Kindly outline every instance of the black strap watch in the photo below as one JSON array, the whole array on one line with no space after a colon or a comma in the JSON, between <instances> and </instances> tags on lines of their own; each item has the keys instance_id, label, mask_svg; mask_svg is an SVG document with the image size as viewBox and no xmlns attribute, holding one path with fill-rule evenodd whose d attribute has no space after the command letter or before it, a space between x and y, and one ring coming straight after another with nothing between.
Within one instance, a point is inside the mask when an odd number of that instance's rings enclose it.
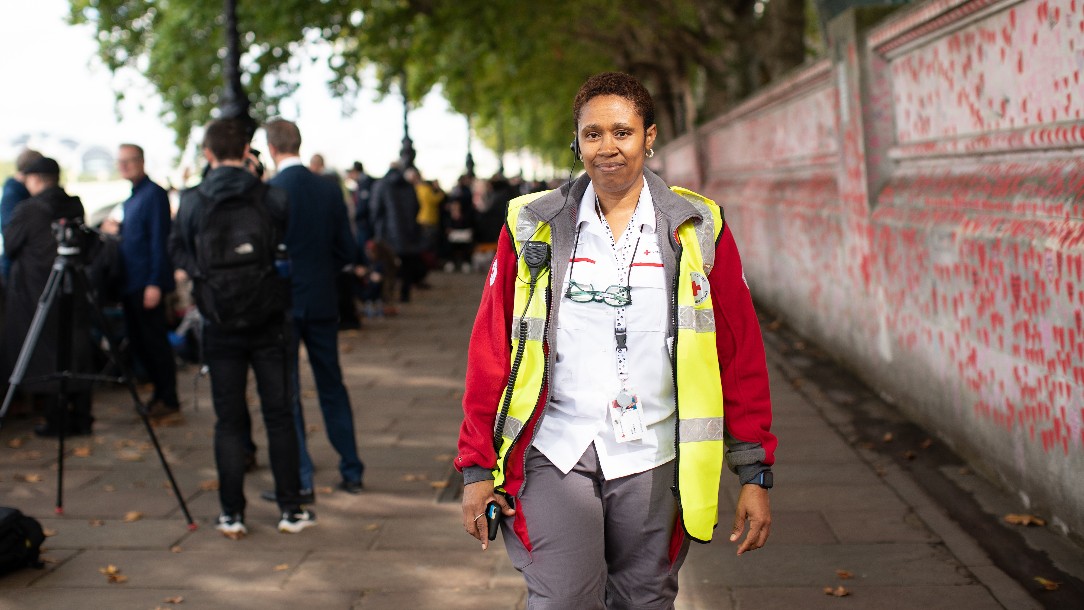
<instances>
[{"instance_id":1,"label":"black strap watch","mask_svg":"<svg viewBox=\"0 0 1084 610\"><path fill-rule=\"evenodd\" d=\"M766 489L771 489L773 486L773 473L769 470L767 471L762 471L753 478L744 484L754 484Z\"/></svg>"}]
</instances>

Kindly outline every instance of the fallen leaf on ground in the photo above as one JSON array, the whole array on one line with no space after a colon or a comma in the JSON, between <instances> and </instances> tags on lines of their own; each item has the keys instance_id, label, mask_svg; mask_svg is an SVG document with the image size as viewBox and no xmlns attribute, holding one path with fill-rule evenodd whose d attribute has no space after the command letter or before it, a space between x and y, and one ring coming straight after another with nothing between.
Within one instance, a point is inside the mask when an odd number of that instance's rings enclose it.
<instances>
[{"instance_id":1,"label":"fallen leaf on ground","mask_svg":"<svg viewBox=\"0 0 1084 610\"><path fill-rule=\"evenodd\" d=\"M183 596L177 596L169 597L162 600L163 603L174 604L181 604L184 600Z\"/></svg>"},{"instance_id":2,"label":"fallen leaf on ground","mask_svg":"<svg viewBox=\"0 0 1084 610\"><path fill-rule=\"evenodd\" d=\"M37 483L42 481L43 479L42 475L34 473L29 474L19 474L13 475L16 481L31 483Z\"/></svg>"},{"instance_id":3,"label":"fallen leaf on ground","mask_svg":"<svg viewBox=\"0 0 1084 610\"><path fill-rule=\"evenodd\" d=\"M853 578L853 573L846 570L838 569L837 568L836 573L837 577L844 580Z\"/></svg>"},{"instance_id":4,"label":"fallen leaf on ground","mask_svg":"<svg viewBox=\"0 0 1084 610\"><path fill-rule=\"evenodd\" d=\"M215 491L219 489L219 482L216 478L216 480L208 480L200 482L199 486L200 490L205 491Z\"/></svg>"},{"instance_id":5,"label":"fallen leaf on ground","mask_svg":"<svg viewBox=\"0 0 1084 610\"><path fill-rule=\"evenodd\" d=\"M289 569L289 564L279 564L274 567L274 571L285 571Z\"/></svg>"},{"instance_id":6,"label":"fallen leaf on ground","mask_svg":"<svg viewBox=\"0 0 1084 610\"><path fill-rule=\"evenodd\" d=\"M116 456L118 460L128 462L140 462L144 460L144 456L138 451L129 449L125 449L118 452Z\"/></svg>"},{"instance_id":7,"label":"fallen leaf on ground","mask_svg":"<svg viewBox=\"0 0 1084 610\"><path fill-rule=\"evenodd\" d=\"M183 552L183 548L179 545L175 545L170 548L170 552L173 553L181 553Z\"/></svg>"},{"instance_id":8,"label":"fallen leaf on ground","mask_svg":"<svg viewBox=\"0 0 1084 610\"><path fill-rule=\"evenodd\" d=\"M104 568L99 568L99 572L107 577L108 582L115 584L126 582L128 580L127 576L123 575L118 567L112 564L111 564Z\"/></svg>"},{"instance_id":9,"label":"fallen leaf on ground","mask_svg":"<svg viewBox=\"0 0 1084 610\"><path fill-rule=\"evenodd\" d=\"M84 458L89 457L92 453L92 448L89 446L78 446L73 451L73 456L78 457Z\"/></svg>"},{"instance_id":10,"label":"fallen leaf on ground","mask_svg":"<svg viewBox=\"0 0 1084 610\"><path fill-rule=\"evenodd\" d=\"M449 485L447 481L434 481L430 482L430 486L436 489L440 489L447 488Z\"/></svg>"},{"instance_id":11,"label":"fallen leaf on ground","mask_svg":"<svg viewBox=\"0 0 1084 610\"><path fill-rule=\"evenodd\" d=\"M331 494L335 490L330 486L315 487L315 491L319 494Z\"/></svg>"},{"instance_id":12,"label":"fallen leaf on ground","mask_svg":"<svg viewBox=\"0 0 1084 610\"><path fill-rule=\"evenodd\" d=\"M768 330L775 331L779 329L782 325L782 322L779 320L775 320L767 325Z\"/></svg>"},{"instance_id":13,"label":"fallen leaf on ground","mask_svg":"<svg viewBox=\"0 0 1084 610\"><path fill-rule=\"evenodd\" d=\"M17 437L8 441L7 445L11 448L16 449L20 448L24 444L26 439L22 437Z\"/></svg>"},{"instance_id":14,"label":"fallen leaf on ground","mask_svg":"<svg viewBox=\"0 0 1084 610\"><path fill-rule=\"evenodd\" d=\"M311 434L319 432L320 430L319 426L315 424L310 424L306 426L306 433Z\"/></svg>"},{"instance_id":15,"label":"fallen leaf on ground","mask_svg":"<svg viewBox=\"0 0 1084 610\"><path fill-rule=\"evenodd\" d=\"M1009 514L1004 517L1005 522L1015 525L1033 526L1045 526L1045 520L1033 515L1025 514Z\"/></svg>"},{"instance_id":16,"label":"fallen leaf on ground","mask_svg":"<svg viewBox=\"0 0 1084 610\"><path fill-rule=\"evenodd\" d=\"M43 529L43 535L46 537L51 537L56 535L58 531L51 529L47 528Z\"/></svg>"},{"instance_id":17,"label":"fallen leaf on ground","mask_svg":"<svg viewBox=\"0 0 1084 610\"><path fill-rule=\"evenodd\" d=\"M111 485L105 485L102 489L106 492L113 492L117 491L115 486L110 484Z\"/></svg>"},{"instance_id":18,"label":"fallen leaf on ground","mask_svg":"<svg viewBox=\"0 0 1084 610\"><path fill-rule=\"evenodd\" d=\"M105 525L105 521L98 519L93 519L88 522L88 524L92 527L99 527Z\"/></svg>"},{"instance_id":19,"label":"fallen leaf on ground","mask_svg":"<svg viewBox=\"0 0 1084 610\"><path fill-rule=\"evenodd\" d=\"M842 597L850 595L850 592L842 586L839 586L835 588L829 587L825 587L823 592L827 595L838 597Z\"/></svg>"},{"instance_id":20,"label":"fallen leaf on ground","mask_svg":"<svg viewBox=\"0 0 1084 610\"><path fill-rule=\"evenodd\" d=\"M129 511L124 515L123 521L129 523L138 521L143 518L143 513L138 511Z\"/></svg>"},{"instance_id":21,"label":"fallen leaf on ground","mask_svg":"<svg viewBox=\"0 0 1084 610\"><path fill-rule=\"evenodd\" d=\"M924 450L928 449L932 446L933 442L932 439L927 438L920 443L919 447Z\"/></svg>"},{"instance_id":22,"label":"fallen leaf on ground","mask_svg":"<svg viewBox=\"0 0 1084 610\"><path fill-rule=\"evenodd\" d=\"M1041 577L1035 577L1034 580L1038 582L1045 590L1051 591L1058 590L1061 583L1057 582Z\"/></svg>"},{"instance_id":23,"label":"fallen leaf on ground","mask_svg":"<svg viewBox=\"0 0 1084 610\"><path fill-rule=\"evenodd\" d=\"M904 452L903 457L908 460L912 460L916 459L917 455L914 451L909 450Z\"/></svg>"},{"instance_id":24,"label":"fallen leaf on ground","mask_svg":"<svg viewBox=\"0 0 1084 610\"><path fill-rule=\"evenodd\" d=\"M883 435L882 440L882 441L886 443L891 442L893 441L894 437L893 433L889 432L888 432Z\"/></svg>"},{"instance_id":25,"label":"fallen leaf on ground","mask_svg":"<svg viewBox=\"0 0 1084 610\"><path fill-rule=\"evenodd\" d=\"M403 475L402 480L410 482L427 480L426 475L422 474L406 473L408 474Z\"/></svg>"},{"instance_id":26,"label":"fallen leaf on ground","mask_svg":"<svg viewBox=\"0 0 1084 610\"><path fill-rule=\"evenodd\" d=\"M364 529L367 531L375 531L379 530L381 526L377 523L374 523L366 525Z\"/></svg>"}]
</instances>

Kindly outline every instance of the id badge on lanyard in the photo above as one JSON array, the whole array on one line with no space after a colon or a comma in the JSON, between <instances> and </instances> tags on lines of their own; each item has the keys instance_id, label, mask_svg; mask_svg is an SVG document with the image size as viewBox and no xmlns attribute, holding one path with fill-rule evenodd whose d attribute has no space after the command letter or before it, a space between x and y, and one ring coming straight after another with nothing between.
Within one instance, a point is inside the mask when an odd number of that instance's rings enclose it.
<instances>
[{"instance_id":1,"label":"id badge on lanyard","mask_svg":"<svg viewBox=\"0 0 1084 610\"><path fill-rule=\"evenodd\" d=\"M621 443L642 439L644 430L643 421L643 411L639 397L622 389L615 399L610 402L610 416L616 442Z\"/></svg>"}]
</instances>

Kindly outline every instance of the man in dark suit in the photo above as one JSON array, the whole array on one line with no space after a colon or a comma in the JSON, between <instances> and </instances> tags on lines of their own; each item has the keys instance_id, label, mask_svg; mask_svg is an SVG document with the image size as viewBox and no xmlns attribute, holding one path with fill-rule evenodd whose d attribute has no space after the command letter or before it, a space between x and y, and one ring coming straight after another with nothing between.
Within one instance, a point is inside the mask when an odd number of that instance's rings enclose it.
<instances>
[{"instance_id":1,"label":"man in dark suit","mask_svg":"<svg viewBox=\"0 0 1084 610\"><path fill-rule=\"evenodd\" d=\"M292 266L294 336L292 350L294 381L294 405L300 442L302 494L313 492L313 464L306 447L304 422L301 404L297 361L299 343L304 340L317 388L320 405L329 441L339 454L340 488L350 493L360 493L364 467L358 455L350 400L342 379L337 346L338 318L336 277L340 270L355 261L356 250L342 195L329 181L315 174L303 165L298 155L301 142L300 131L294 123L276 119L266 126L268 148L278 172L271 184L288 192L290 212L286 241Z\"/></svg>"}]
</instances>

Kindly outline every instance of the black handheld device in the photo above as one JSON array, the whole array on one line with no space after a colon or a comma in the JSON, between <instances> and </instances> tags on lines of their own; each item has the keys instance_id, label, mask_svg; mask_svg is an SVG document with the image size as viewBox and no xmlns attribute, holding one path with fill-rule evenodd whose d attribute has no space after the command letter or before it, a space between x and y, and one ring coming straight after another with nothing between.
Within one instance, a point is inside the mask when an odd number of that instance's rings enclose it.
<instances>
[{"instance_id":1,"label":"black handheld device","mask_svg":"<svg viewBox=\"0 0 1084 610\"><path fill-rule=\"evenodd\" d=\"M492 501L487 504L485 511L485 514L488 527L488 539L491 541L495 540L497 534L500 521L500 507L496 502Z\"/></svg>"}]
</instances>

